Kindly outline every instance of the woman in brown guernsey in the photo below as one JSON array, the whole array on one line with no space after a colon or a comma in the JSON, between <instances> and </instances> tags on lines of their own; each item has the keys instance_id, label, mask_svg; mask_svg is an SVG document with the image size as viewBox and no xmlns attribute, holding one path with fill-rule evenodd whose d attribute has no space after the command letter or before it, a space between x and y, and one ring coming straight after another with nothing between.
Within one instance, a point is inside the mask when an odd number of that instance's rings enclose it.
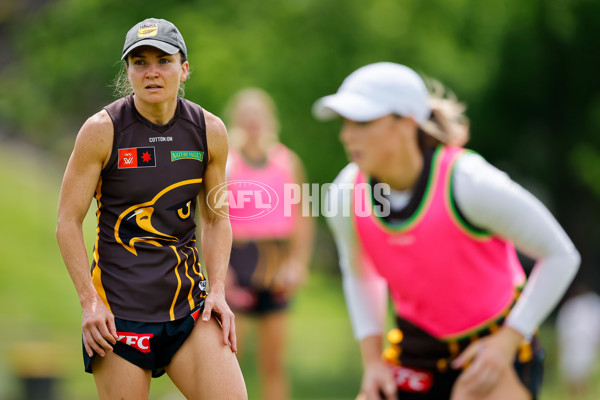
<instances>
[{"instance_id":1,"label":"woman in brown guernsey","mask_svg":"<svg viewBox=\"0 0 600 400\"><path fill-rule=\"evenodd\" d=\"M225 300L224 285L231 244L231 229L226 209L213 201L219 196L206 196L224 186L228 143L226 128L219 118L179 96L180 87L190 74L186 47L182 36L172 23L161 19L147 19L131 27L126 36L122 57L131 91L87 120L79 131L63 180L58 213L57 238L64 261L76 289L82 308L82 333L85 370L93 374L100 399L148 399L151 378L166 373L187 399L247 399L246 388L235 354L237 350L234 317ZM93 197L97 203L97 232L90 271L81 226ZM197 205L202 218L201 246L208 282L204 276L195 239Z\"/></svg>"}]
</instances>

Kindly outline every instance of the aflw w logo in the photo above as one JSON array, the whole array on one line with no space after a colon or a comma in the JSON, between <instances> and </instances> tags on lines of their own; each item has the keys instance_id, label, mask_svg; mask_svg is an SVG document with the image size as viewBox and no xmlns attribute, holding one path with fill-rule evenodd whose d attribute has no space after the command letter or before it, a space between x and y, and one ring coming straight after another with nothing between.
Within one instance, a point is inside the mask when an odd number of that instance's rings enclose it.
<instances>
[{"instance_id":1,"label":"aflw w logo","mask_svg":"<svg viewBox=\"0 0 600 400\"><path fill-rule=\"evenodd\" d=\"M134 161L134 157L132 156L130 157L125 157L122 159L124 163L124 164L128 165L132 165Z\"/></svg>"},{"instance_id":2,"label":"aflw w logo","mask_svg":"<svg viewBox=\"0 0 600 400\"><path fill-rule=\"evenodd\" d=\"M130 148L118 149L118 169L152 167L156 167L156 153L154 147L139 147L137 148Z\"/></svg>"}]
</instances>

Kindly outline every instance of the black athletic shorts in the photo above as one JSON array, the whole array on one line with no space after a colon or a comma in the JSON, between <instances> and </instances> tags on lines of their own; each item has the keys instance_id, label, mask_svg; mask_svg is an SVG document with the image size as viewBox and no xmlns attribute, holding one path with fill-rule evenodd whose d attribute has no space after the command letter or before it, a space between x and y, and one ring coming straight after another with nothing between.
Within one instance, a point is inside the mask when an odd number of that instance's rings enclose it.
<instances>
[{"instance_id":1,"label":"black athletic shorts","mask_svg":"<svg viewBox=\"0 0 600 400\"><path fill-rule=\"evenodd\" d=\"M187 317L163 323L148 323L124 320L115 317L115 322L119 340L113 347L113 352L138 367L152 371L152 377L159 377L165 373L164 367L168 365L173 357L191 333L193 328L204 308L204 299L197 307L193 309ZM90 357L83 346L83 353L85 372L92 373L92 362L97 353Z\"/></svg>"},{"instance_id":2,"label":"black athletic shorts","mask_svg":"<svg viewBox=\"0 0 600 400\"><path fill-rule=\"evenodd\" d=\"M230 297L236 295L232 291L227 293L228 297L228 303L234 312L256 315L286 310L290 302L289 293L274 290L272 286L274 278L289 255L289 240L283 239L268 239L270 240L251 241L243 242L235 241L232 246L230 261L230 267L235 276L239 290L245 292L246 297L253 299L242 307L236 305L235 299Z\"/></svg>"},{"instance_id":3,"label":"black athletic shorts","mask_svg":"<svg viewBox=\"0 0 600 400\"><path fill-rule=\"evenodd\" d=\"M422 369L405 366L395 366L389 365L393 372L397 384L399 400L449 400L454 384L462 370L449 370L443 373L438 370L432 369ZM517 359L514 364L515 369L520 380L532 395L532 400L536 400L542 382L543 372L543 351L535 355L529 362L521 362Z\"/></svg>"},{"instance_id":4,"label":"black athletic shorts","mask_svg":"<svg viewBox=\"0 0 600 400\"><path fill-rule=\"evenodd\" d=\"M463 370L453 370L450 366L451 361L467 347L470 343L495 331L504 322L502 318L471 336L448 342L440 341L409 322L397 317L397 329L391 331L388 335L390 345L384 353L384 358L389 364L394 374L399 394L398 399L403 400L449 400L455 381ZM543 359L546 354L535 336L530 343L522 343L514 362L514 367L518 377L531 394L533 400L537 398L543 380Z\"/></svg>"},{"instance_id":5,"label":"black athletic shorts","mask_svg":"<svg viewBox=\"0 0 600 400\"><path fill-rule=\"evenodd\" d=\"M227 296L227 301L233 312L254 316L258 316L270 313L287 310L289 306L290 300L288 293L278 293L273 291L263 290L256 290L252 288L239 288L238 293L242 290L246 292L246 297L251 299L247 304L241 305L232 298L235 295L230 292Z\"/></svg>"}]
</instances>

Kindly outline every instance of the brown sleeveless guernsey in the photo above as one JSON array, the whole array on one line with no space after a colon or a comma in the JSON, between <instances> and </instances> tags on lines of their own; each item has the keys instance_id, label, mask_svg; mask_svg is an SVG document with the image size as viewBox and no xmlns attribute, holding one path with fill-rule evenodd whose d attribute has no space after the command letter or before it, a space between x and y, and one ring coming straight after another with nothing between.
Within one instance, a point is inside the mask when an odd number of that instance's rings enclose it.
<instances>
[{"instance_id":1,"label":"brown sleeveless guernsey","mask_svg":"<svg viewBox=\"0 0 600 400\"><path fill-rule=\"evenodd\" d=\"M134 107L133 96L127 96L105 107L114 124L114 137L111 158L101 174L95 196L98 205L97 218L97 236L93 252L92 275L95 288L113 314L118 318L146 322L163 322L185 317L206 295L204 291L206 283L201 269L195 236L196 229L195 216L196 204L207 162L206 127L202 107L179 97L175 115L167 125L157 126L141 116Z\"/></svg>"}]
</instances>

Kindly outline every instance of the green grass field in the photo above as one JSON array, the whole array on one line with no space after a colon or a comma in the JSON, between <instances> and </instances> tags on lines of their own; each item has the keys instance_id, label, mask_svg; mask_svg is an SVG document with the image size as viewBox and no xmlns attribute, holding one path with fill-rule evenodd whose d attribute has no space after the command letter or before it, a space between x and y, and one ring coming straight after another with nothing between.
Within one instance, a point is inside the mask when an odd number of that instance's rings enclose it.
<instances>
[{"instance_id":1,"label":"green grass field","mask_svg":"<svg viewBox=\"0 0 600 400\"><path fill-rule=\"evenodd\" d=\"M0 400L17 399L20 392L20 382L15 373L15 367L25 368L35 365L61 377L58 386L60 399L88 400L96 398L93 377L82 370L80 337L80 310L76 294L59 254L54 234L59 187L64 163L59 163L25 147L2 144L0 148L0 185L3 189L0 204ZM291 379L293 398L299 400L306 399L351 400L359 387L361 373L359 352L351 334L338 275L325 271L324 266L315 265L308 283L293 304L291 315L290 343L287 365ZM553 328L549 323L541 330L541 338L548 351L545 385L541 400L568 399L556 371L556 359ZM241 363L251 399L260 399L254 362L257 355L249 346ZM182 399L167 377L152 381L151 400L171 400ZM91 212L86 221L86 240L90 249L94 230L94 218ZM600 399L600 389L597 384L596 393L588 399ZM331 257L320 257L318 253L314 259L332 262ZM38 348L33 344L48 344ZM58 352L60 356L52 356L52 352Z\"/></svg>"}]
</instances>

